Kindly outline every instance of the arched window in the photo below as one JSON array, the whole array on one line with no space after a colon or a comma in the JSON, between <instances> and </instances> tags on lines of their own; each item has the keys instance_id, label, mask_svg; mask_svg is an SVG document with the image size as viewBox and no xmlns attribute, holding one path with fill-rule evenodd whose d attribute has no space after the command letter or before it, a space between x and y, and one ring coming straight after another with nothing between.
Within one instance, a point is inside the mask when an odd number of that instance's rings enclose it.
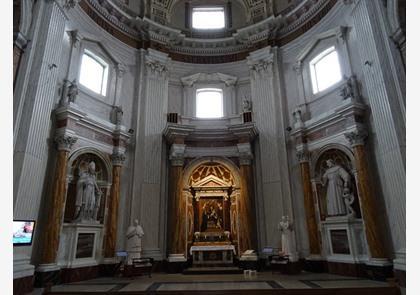
<instances>
[{"instance_id":1,"label":"arched window","mask_svg":"<svg viewBox=\"0 0 420 295\"><path fill-rule=\"evenodd\" d=\"M212 88L203 88L197 90L196 95L196 118L219 118L223 117L223 93L222 89Z\"/></svg>"},{"instance_id":2,"label":"arched window","mask_svg":"<svg viewBox=\"0 0 420 295\"><path fill-rule=\"evenodd\" d=\"M108 79L109 66L104 60L93 53L87 50L85 50L82 57L79 80L80 84L81 84L90 90L103 96L106 96L107 91Z\"/></svg>"},{"instance_id":3,"label":"arched window","mask_svg":"<svg viewBox=\"0 0 420 295\"><path fill-rule=\"evenodd\" d=\"M332 86L342 80L342 75L338 55L335 47L330 47L322 52L310 61L310 68L311 78L313 93L315 94L328 88Z\"/></svg>"}]
</instances>

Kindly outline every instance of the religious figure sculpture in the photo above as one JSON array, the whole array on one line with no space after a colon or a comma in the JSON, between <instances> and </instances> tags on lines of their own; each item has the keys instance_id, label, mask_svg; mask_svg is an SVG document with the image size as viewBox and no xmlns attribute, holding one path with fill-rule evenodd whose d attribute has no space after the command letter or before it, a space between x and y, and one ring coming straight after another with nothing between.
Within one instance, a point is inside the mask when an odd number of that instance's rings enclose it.
<instances>
[{"instance_id":1,"label":"religious figure sculpture","mask_svg":"<svg viewBox=\"0 0 420 295\"><path fill-rule=\"evenodd\" d=\"M78 94L78 88L77 83L75 78L70 84L68 88L68 102L75 103L76 98Z\"/></svg>"},{"instance_id":2,"label":"religious figure sculpture","mask_svg":"<svg viewBox=\"0 0 420 295\"><path fill-rule=\"evenodd\" d=\"M122 123L123 111L121 106L114 106L115 118L115 124L117 125L121 125Z\"/></svg>"},{"instance_id":3,"label":"religious figure sculpture","mask_svg":"<svg viewBox=\"0 0 420 295\"><path fill-rule=\"evenodd\" d=\"M331 158L326 161L328 168L322 177L322 184L323 186L327 185L327 212L329 216L336 215L346 215L348 210L344 202L344 198L350 193L349 184L350 186L351 177L349 173L341 166L336 164Z\"/></svg>"},{"instance_id":4,"label":"religious figure sculpture","mask_svg":"<svg viewBox=\"0 0 420 295\"><path fill-rule=\"evenodd\" d=\"M96 221L100 203L100 199L102 194L96 182L95 169L95 164L92 160L88 165L87 171L81 171L76 187L77 191L76 196L76 206L75 219L78 221Z\"/></svg>"},{"instance_id":5,"label":"religious figure sculpture","mask_svg":"<svg viewBox=\"0 0 420 295\"><path fill-rule=\"evenodd\" d=\"M243 112L251 112L252 110L252 102L248 99L244 99L243 102Z\"/></svg>"},{"instance_id":6,"label":"religious figure sculpture","mask_svg":"<svg viewBox=\"0 0 420 295\"><path fill-rule=\"evenodd\" d=\"M286 214L286 216L282 216L282 218L278 225L278 228L281 232L281 241L282 251L281 251L283 255L288 255L288 256L292 255L293 250L292 243L291 230L292 232L292 224L289 220L289 218Z\"/></svg>"},{"instance_id":7,"label":"religious figure sculpture","mask_svg":"<svg viewBox=\"0 0 420 295\"><path fill-rule=\"evenodd\" d=\"M127 262L128 264L132 264L132 259L137 258L141 258L141 240L144 235L144 232L142 228L139 224L137 219L134 220L134 225L130 225L127 230L126 235L127 241L127 245L126 247L128 256L127 258Z\"/></svg>"}]
</instances>

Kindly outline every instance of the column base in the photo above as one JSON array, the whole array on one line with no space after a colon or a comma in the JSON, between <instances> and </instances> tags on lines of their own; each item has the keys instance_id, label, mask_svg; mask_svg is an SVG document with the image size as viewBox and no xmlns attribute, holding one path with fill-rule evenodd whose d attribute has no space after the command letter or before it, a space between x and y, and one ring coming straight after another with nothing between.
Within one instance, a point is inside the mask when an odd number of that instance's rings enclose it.
<instances>
[{"instance_id":1,"label":"column base","mask_svg":"<svg viewBox=\"0 0 420 295\"><path fill-rule=\"evenodd\" d=\"M13 279L13 294L16 295L23 295L32 292L34 288L34 276L32 275L30 276Z\"/></svg>"},{"instance_id":2,"label":"column base","mask_svg":"<svg viewBox=\"0 0 420 295\"><path fill-rule=\"evenodd\" d=\"M181 273L187 266L187 258L183 255L185 254L169 254L167 261L167 269L168 273Z\"/></svg>"},{"instance_id":3,"label":"column base","mask_svg":"<svg viewBox=\"0 0 420 295\"><path fill-rule=\"evenodd\" d=\"M37 289L38 288L46 287L50 285L55 285L60 283L61 281L61 271L59 267L55 263L53 264L44 264L37 267L35 271L35 280L34 285Z\"/></svg>"},{"instance_id":4,"label":"column base","mask_svg":"<svg viewBox=\"0 0 420 295\"><path fill-rule=\"evenodd\" d=\"M307 257L306 257L303 262L303 269L306 271L318 273L327 272L328 269L327 266L326 262L321 256L317 255L311 255Z\"/></svg>"},{"instance_id":5,"label":"column base","mask_svg":"<svg viewBox=\"0 0 420 295\"><path fill-rule=\"evenodd\" d=\"M375 280L386 281L388 277L389 278L394 276L393 273L393 266L391 262L387 259L381 259L371 259L363 265L363 268L369 278Z\"/></svg>"}]
</instances>

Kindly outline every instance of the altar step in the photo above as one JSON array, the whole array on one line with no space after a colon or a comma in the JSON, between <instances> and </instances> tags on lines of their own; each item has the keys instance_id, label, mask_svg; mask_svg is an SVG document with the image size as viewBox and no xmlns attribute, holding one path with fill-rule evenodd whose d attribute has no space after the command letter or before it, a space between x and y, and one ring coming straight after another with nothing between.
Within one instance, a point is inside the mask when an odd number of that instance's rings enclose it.
<instances>
[{"instance_id":1,"label":"altar step","mask_svg":"<svg viewBox=\"0 0 420 295\"><path fill-rule=\"evenodd\" d=\"M193 275L210 274L242 274L243 270L237 267L231 266L233 267L226 267L228 266L220 267L214 266L212 267L192 267L188 268L183 271L183 274Z\"/></svg>"}]
</instances>

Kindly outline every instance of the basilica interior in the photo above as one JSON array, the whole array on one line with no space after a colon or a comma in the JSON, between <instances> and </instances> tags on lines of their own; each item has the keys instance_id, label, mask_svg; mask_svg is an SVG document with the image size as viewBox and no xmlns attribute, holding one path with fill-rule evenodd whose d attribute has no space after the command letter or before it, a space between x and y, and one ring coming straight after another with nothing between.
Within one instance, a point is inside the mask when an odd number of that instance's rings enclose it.
<instances>
[{"instance_id":1,"label":"basilica interior","mask_svg":"<svg viewBox=\"0 0 420 295\"><path fill-rule=\"evenodd\" d=\"M13 294L61 294L132 292L205 292L249 290L247 294L257 294L259 290L300 289L296 294L334 294L334 288L349 289L360 287L359 294L399 294L405 291L406 219L406 173L405 148L406 118L405 81L406 61L405 0L13 0ZM218 283L220 289L211 289L211 282Z\"/></svg>"}]
</instances>

